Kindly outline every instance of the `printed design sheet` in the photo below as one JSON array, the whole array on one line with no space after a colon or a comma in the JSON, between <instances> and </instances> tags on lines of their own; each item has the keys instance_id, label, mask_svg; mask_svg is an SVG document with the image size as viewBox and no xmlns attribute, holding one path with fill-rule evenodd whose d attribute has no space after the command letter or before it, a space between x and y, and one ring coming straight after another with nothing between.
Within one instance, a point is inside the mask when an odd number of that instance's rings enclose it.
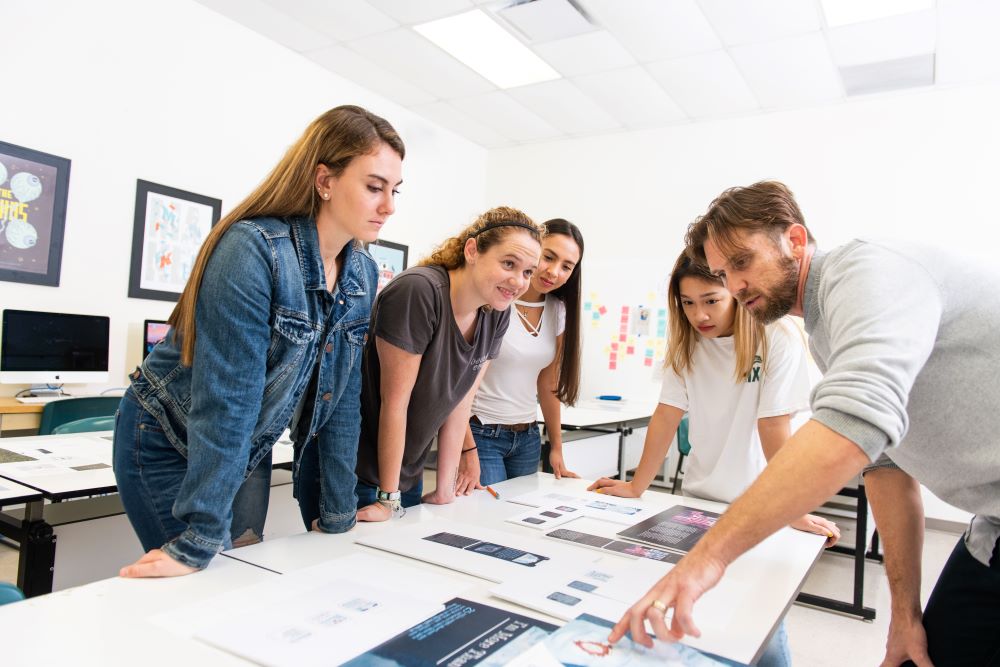
<instances>
[{"instance_id":1,"label":"printed design sheet","mask_svg":"<svg viewBox=\"0 0 1000 667\"><path fill-rule=\"evenodd\" d=\"M526 527L540 530L554 528L585 514L580 507L565 505L556 505L549 508L537 508L509 517L506 521Z\"/></svg>"},{"instance_id":2,"label":"printed design sheet","mask_svg":"<svg viewBox=\"0 0 1000 667\"><path fill-rule=\"evenodd\" d=\"M25 479L78 472L111 469L112 445L97 435L92 437L56 438L17 443L5 442L0 450L0 461L6 474L12 477Z\"/></svg>"},{"instance_id":3,"label":"printed design sheet","mask_svg":"<svg viewBox=\"0 0 1000 667\"><path fill-rule=\"evenodd\" d=\"M564 508L562 512L572 509L583 515L625 525L632 525L654 514L651 509L638 500L620 498L592 492L575 492L534 491L511 498L508 502L549 510L558 507Z\"/></svg>"},{"instance_id":4,"label":"printed design sheet","mask_svg":"<svg viewBox=\"0 0 1000 667\"><path fill-rule=\"evenodd\" d=\"M347 667L388 667L420 665L450 667L498 667L506 665L546 638L557 626L460 597L447 602L444 610L347 663Z\"/></svg>"},{"instance_id":5,"label":"printed design sheet","mask_svg":"<svg viewBox=\"0 0 1000 667\"><path fill-rule=\"evenodd\" d=\"M568 623L509 664L513 667L555 667L561 665L569 665L585 667L604 665L639 667L719 667L730 663L723 663L711 656L681 643L668 643L655 640L653 648L647 649L626 636L613 646L606 640L614 623L601 618L585 614Z\"/></svg>"},{"instance_id":6,"label":"printed design sheet","mask_svg":"<svg viewBox=\"0 0 1000 667\"><path fill-rule=\"evenodd\" d=\"M680 505L676 505L617 533L623 537L682 553L687 553L715 523L721 515L710 511Z\"/></svg>"},{"instance_id":7,"label":"printed design sheet","mask_svg":"<svg viewBox=\"0 0 1000 667\"><path fill-rule=\"evenodd\" d=\"M434 519L398 529L356 538L357 543L438 565L495 582L501 582L533 569L550 572L568 569L581 562L581 555L578 549L541 539L482 528L477 526L439 519ZM595 560L583 554L582 561Z\"/></svg>"}]
</instances>

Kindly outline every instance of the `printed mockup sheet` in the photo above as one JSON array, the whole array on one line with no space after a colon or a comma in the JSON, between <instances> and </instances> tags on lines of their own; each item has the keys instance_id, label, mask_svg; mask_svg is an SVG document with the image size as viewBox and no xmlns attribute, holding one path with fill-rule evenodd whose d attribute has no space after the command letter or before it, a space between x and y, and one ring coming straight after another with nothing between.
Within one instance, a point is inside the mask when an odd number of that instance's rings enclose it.
<instances>
[{"instance_id":1,"label":"printed mockup sheet","mask_svg":"<svg viewBox=\"0 0 1000 667\"><path fill-rule=\"evenodd\" d=\"M715 523L721 515L714 512L680 505L676 505L617 533L623 537L681 553L687 553Z\"/></svg>"},{"instance_id":2,"label":"printed mockup sheet","mask_svg":"<svg viewBox=\"0 0 1000 667\"><path fill-rule=\"evenodd\" d=\"M25 478L111 468L112 449L108 442L96 437L58 438L49 438L43 441L11 443L6 441L0 449L0 461L6 474Z\"/></svg>"},{"instance_id":3,"label":"printed mockup sheet","mask_svg":"<svg viewBox=\"0 0 1000 667\"><path fill-rule=\"evenodd\" d=\"M575 618L581 614L592 614L607 618L620 618L634 602L643 596L653 584L671 568L645 561L632 562L606 556L597 562L569 570L543 576L531 574L512 579L491 589L493 595L567 621Z\"/></svg>"},{"instance_id":4,"label":"printed mockup sheet","mask_svg":"<svg viewBox=\"0 0 1000 667\"><path fill-rule=\"evenodd\" d=\"M510 663L510 667L553 667L561 665L569 665L585 667L604 665L644 667L718 667L726 664L709 655L680 643L668 643L655 640L653 648L648 649L631 641L628 635L612 646L606 639L614 623L601 618L585 614L568 623Z\"/></svg>"},{"instance_id":5,"label":"printed mockup sheet","mask_svg":"<svg viewBox=\"0 0 1000 667\"><path fill-rule=\"evenodd\" d=\"M590 492L575 492L535 491L507 499L512 503L550 510L556 507L571 508L584 515L620 524L632 525L654 514L652 510L637 499L627 499Z\"/></svg>"},{"instance_id":6,"label":"printed mockup sheet","mask_svg":"<svg viewBox=\"0 0 1000 667\"><path fill-rule=\"evenodd\" d=\"M495 582L501 582L534 569L552 572L571 568L581 562L581 551L572 547L528 536L492 530L473 525L438 519L368 536L361 536L356 539L357 543L438 565ZM582 554L583 561L595 560Z\"/></svg>"},{"instance_id":7,"label":"printed mockup sheet","mask_svg":"<svg viewBox=\"0 0 1000 667\"><path fill-rule=\"evenodd\" d=\"M444 610L345 664L349 667L472 667L498 667L508 664L548 636L557 626L480 603L458 598L447 602Z\"/></svg>"},{"instance_id":8,"label":"printed mockup sheet","mask_svg":"<svg viewBox=\"0 0 1000 667\"><path fill-rule=\"evenodd\" d=\"M506 521L530 528L542 530L554 528L585 514L577 506L557 505L550 508L534 508L528 511L507 518Z\"/></svg>"}]
</instances>

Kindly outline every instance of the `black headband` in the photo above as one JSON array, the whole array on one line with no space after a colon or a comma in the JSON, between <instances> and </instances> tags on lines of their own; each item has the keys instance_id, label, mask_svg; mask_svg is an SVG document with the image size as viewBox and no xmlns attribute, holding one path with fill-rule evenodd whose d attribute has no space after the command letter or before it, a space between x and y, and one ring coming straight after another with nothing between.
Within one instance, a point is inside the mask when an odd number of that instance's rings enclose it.
<instances>
[{"instance_id":1,"label":"black headband","mask_svg":"<svg viewBox=\"0 0 1000 667\"><path fill-rule=\"evenodd\" d=\"M537 234L539 233L537 227L527 223L516 221L500 221L502 222L491 223L476 231L469 236L469 238L475 238L479 235L489 230L504 227L521 227Z\"/></svg>"}]
</instances>

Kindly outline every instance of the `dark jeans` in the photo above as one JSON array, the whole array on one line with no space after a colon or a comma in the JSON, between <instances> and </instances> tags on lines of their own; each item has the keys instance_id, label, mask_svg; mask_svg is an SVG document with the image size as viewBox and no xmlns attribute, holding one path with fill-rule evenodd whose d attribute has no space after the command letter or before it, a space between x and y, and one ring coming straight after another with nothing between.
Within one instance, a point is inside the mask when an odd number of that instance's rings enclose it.
<instances>
[{"instance_id":1,"label":"dark jeans","mask_svg":"<svg viewBox=\"0 0 1000 667\"><path fill-rule=\"evenodd\" d=\"M356 487L356 492L358 499L357 509L361 509L376 502L377 494L377 488L364 482L359 480ZM417 485L401 494L401 502L403 507L410 507L421 504L422 492L422 479Z\"/></svg>"},{"instance_id":2,"label":"dark jeans","mask_svg":"<svg viewBox=\"0 0 1000 667\"><path fill-rule=\"evenodd\" d=\"M958 541L931 594L924 612L923 623L927 634L929 655L936 667L1000 667L1000 567L999 542L989 566L984 565L970 555L962 538Z\"/></svg>"},{"instance_id":3,"label":"dark jeans","mask_svg":"<svg viewBox=\"0 0 1000 667\"><path fill-rule=\"evenodd\" d=\"M514 432L500 424L483 425L473 422L469 424L477 447L481 469L480 482L483 486L493 484L512 478L534 474L539 468L541 445L539 429L537 425L531 426L526 431Z\"/></svg>"},{"instance_id":4,"label":"dark jeans","mask_svg":"<svg viewBox=\"0 0 1000 667\"><path fill-rule=\"evenodd\" d=\"M175 517L172 510L187 469L187 459L170 443L156 419L143 408L129 390L121 403L116 420L113 461L119 494L129 520L145 550L159 548L185 531L187 525ZM221 509L229 515L230 537L224 543L225 548L258 542L262 539L270 492L271 457L268 453L241 486L230 508Z\"/></svg>"}]
</instances>

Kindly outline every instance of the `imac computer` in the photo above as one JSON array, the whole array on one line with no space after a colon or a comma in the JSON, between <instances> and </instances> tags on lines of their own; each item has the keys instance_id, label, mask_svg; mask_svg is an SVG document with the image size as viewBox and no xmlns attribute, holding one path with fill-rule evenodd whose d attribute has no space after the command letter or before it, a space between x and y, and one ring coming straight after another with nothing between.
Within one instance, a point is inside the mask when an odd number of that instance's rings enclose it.
<instances>
[{"instance_id":1,"label":"imac computer","mask_svg":"<svg viewBox=\"0 0 1000 667\"><path fill-rule=\"evenodd\" d=\"M154 346L166 337L170 329L170 325L165 321L147 319L144 322L144 331L143 352L142 357L144 361Z\"/></svg>"},{"instance_id":2,"label":"imac computer","mask_svg":"<svg viewBox=\"0 0 1000 667\"><path fill-rule=\"evenodd\" d=\"M109 378L109 345L110 317L3 309L0 330L0 384L32 384L31 393L36 396L58 394L58 386L67 383L106 383Z\"/></svg>"}]
</instances>

